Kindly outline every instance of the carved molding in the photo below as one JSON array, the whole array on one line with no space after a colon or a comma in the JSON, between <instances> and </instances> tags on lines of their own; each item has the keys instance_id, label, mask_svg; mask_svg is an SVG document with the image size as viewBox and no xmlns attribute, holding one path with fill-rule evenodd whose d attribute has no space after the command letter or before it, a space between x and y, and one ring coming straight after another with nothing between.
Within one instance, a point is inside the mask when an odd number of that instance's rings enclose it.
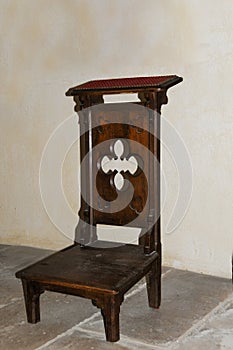
<instances>
[{"instance_id":1,"label":"carved molding","mask_svg":"<svg viewBox=\"0 0 233 350\"><path fill-rule=\"evenodd\" d=\"M157 111L159 114L161 111L161 106L168 103L168 99L166 93L167 93L167 89L162 89L156 92L142 92L138 93L138 97L140 100L142 105L146 107L150 108Z\"/></svg>"},{"instance_id":2,"label":"carved molding","mask_svg":"<svg viewBox=\"0 0 233 350\"><path fill-rule=\"evenodd\" d=\"M75 104L74 110L77 112L85 108L89 107L93 105L104 103L104 100L102 95L97 94L95 95L76 95L73 97Z\"/></svg>"}]
</instances>

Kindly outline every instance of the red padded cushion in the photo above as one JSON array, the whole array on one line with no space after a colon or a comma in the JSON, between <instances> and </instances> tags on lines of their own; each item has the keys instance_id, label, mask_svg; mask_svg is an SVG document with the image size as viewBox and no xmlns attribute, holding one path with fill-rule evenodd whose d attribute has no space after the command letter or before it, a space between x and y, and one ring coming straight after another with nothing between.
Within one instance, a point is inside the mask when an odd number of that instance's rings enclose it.
<instances>
[{"instance_id":1,"label":"red padded cushion","mask_svg":"<svg viewBox=\"0 0 233 350\"><path fill-rule=\"evenodd\" d=\"M128 88L134 88L141 87L156 86L167 81L168 81L176 76L173 75L169 76L164 76L146 77L124 78L112 79L96 80L90 81L75 87L79 90L106 89L112 89L121 88L119 89Z\"/></svg>"},{"instance_id":2,"label":"red padded cushion","mask_svg":"<svg viewBox=\"0 0 233 350\"><path fill-rule=\"evenodd\" d=\"M161 76L143 77L123 78L111 79L95 80L87 82L71 88L67 91L66 95L70 96L79 93L97 91L101 91L106 92L115 91L115 92L123 90L140 90L148 88L158 88L162 87L167 88L172 86L182 81L182 78L175 75L169 75L167 76Z\"/></svg>"}]
</instances>

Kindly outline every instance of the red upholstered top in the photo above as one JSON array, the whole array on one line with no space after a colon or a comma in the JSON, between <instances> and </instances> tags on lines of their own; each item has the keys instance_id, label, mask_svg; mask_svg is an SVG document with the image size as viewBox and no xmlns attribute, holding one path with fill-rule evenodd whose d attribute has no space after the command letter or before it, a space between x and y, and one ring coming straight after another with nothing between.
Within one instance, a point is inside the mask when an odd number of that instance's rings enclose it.
<instances>
[{"instance_id":1,"label":"red upholstered top","mask_svg":"<svg viewBox=\"0 0 233 350\"><path fill-rule=\"evenodd\" d=\"M87 82L72 88L67 91L66 95L71 96L80 93L96 91L102 91L107 92L116 90L116 92L122 90L141 90L145 88L167 88L176 84L183 80L181 78L175 75L169 75L167 76L160 76L144 77L122 78L113 79L95 80Z\"/></svg>"}]
</instances>

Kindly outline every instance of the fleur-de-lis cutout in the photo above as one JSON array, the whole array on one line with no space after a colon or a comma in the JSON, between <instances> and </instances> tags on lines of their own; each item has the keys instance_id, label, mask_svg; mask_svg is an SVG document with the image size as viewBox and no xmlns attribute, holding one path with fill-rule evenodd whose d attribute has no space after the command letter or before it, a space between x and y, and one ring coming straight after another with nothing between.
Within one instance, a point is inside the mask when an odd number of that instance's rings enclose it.
<instances>
[{"instance_id":1,"label":"fleur-de-lis cutout","mask_svg":"<svg viewBox=\"0 0 233 350\"><path fill-rule=\"evenodd\" d=\"M116 170L117 172L115 176L114 177L114 184L117 189L120 190L123 188L124 184L124 178L121 173L122 171L127 172L125 171L129 171L132 175L135 174L138 168L138 164L137 159L133 156L131 156L128 160L126 157L122 157L124 153L124 145L121 140L117 140L114 145L113 149L116 156L116 158L114 158L110 159L107 155L103 157L101 163L101 167L105 174L106 173Z\"/></svg>"}]
</instances>

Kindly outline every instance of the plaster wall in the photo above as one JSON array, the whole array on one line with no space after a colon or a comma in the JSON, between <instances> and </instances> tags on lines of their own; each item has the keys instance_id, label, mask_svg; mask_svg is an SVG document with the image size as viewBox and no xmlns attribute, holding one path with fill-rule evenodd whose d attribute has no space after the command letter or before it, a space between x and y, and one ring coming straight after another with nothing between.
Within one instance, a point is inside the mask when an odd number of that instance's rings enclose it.
<instances>
[{"instance_id":1,"label":"plaster wall","mask_svg":"<svg viewBox=\"0 0 233 350\"><path fill-rule=\"evenodd\" d=\"M0 230L2 243L26 245L58 249L70 243L71 235L67 237L56 228L49 218L43 206L39 189L39 170L42 153L47 141L57 126L69 117L71 121L62 142L53 145L53 164L49 155L46 161L49 168L50 185L47 189L49 204L54 216L62 218L64 231L73 232L76 217L60 207L61 198L54 193L56 180L53 185L54 169L59 169L59 156L76 132L77 124L73 116L73 101L63 95L69 87L85 81L101 78L148 75L176 74L184 77L184 82L169 91L169 104L163 107L163 113L181 135L189 151L193 168L193 192L189 209L183 221L173 233L166 234L166 226L175 203L179 184L175 167L166 150L163 150L163 168L166 175L168 189L163 215L163 231L164 263L180 268L226 277L231 277L231 257L233 245L232 213L233 193L232 179L233 175L232 148L233 133L232 109L232 71L233 31L232 24L233 6L231 0L171 0L167 1L155 0L91 0L58 0L54 1L38 0L0 0L0 43L0 73L1 153L0 174L1 178L0 195ZM78 168L78 147L76 142L67 154L62 170L64 191L70 206L75 213L78 208L77 172ZM132 236L126 233L127 239L132 240Z\"/></svg>"}]
</instances>

